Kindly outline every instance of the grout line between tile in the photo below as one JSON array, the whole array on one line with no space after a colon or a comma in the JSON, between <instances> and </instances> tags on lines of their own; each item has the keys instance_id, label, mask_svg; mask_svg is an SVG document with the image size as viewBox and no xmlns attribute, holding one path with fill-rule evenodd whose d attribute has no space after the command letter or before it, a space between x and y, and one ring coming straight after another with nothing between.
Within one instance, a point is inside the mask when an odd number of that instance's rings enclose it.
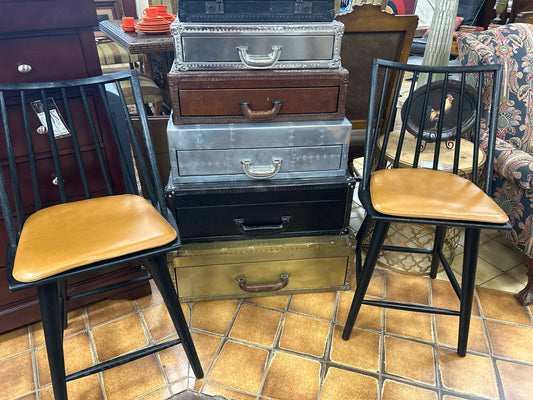
<instances>
[{"instance_id":1,"label":"grout line between tile","mask_svg":"<svg viewBox=\"0 0 533 400\"><path fill-rule=\"evenodd\" d=\"M378 400L381 400L383 390L384 378L386 371L386 359L385 346L386 324L386 315L385 308L381 307L381 328L380 333L379 364L380 366L378 374ZM386 295L386 285L388 272L386 270L383 275L382 284L382 298L384 299Z\"/></svg>"},{"instance_id":2,"label":"grout line between tile","mask_svg":"<svg viewBox=\"0 0 533 400\"><path fill-rule=\"evenodd\" d=\"M224 346L229 339L229 334L242 307L243 303L242 299L238 299L237 307L231 320L228 325L227 329L223 335L216 335L222 337L221 341L214 355L209 367L208 367L207 371L204 371L204 378L202 378L202 382L197 392L202 392L204 388L208 381L209 375L214 365ZM190 312L190 326L192 326L193 312L193 304L189 302ZM191 378L190 372L191 370L189 366L189 378ZM201 331L203 332L212 333L207 331ZM193 374L192 379L195 379Z\"/></svg>"},{"instance_id":3,"label":"grout line between tile","mask_svg":"<svg viewBox=\"0 0 533 400\"><path fill-rule=\"evenodd\" d=\"M97 363L98 359L96 347L96 342L95 344L92 329L89 323L89 319L87 309L84 305L83 310L83 315L87 332L89 339L91 349L91 353L93 361L93 365ZM103 373L99 372L97 375L98 377L103 396L104 400L107 400L107 396L103 379Z\"/></svg>"},{"instance_id":4,"label":"grout line between tile","mask_svg":"<svg viewBox=\"0 0 533 400\"><path fill-rule=\"evenodd\" d=\"M28 328L29 342L31 354L32 362L32 371L34 379L33 385L34 387L34 391L36 396L36 400L40 400L40 396L38 370L36 353L35 352L36 348L34 347L33 338L33 330L32 325L29 325Z\"/></svg>"},{"instance_id":5,"label":"grout line between tile","mask_svg":"<svg viewBox=\"0 0 533 400\"><path fill-rule=\"evenodd\" d=\"M436 324L436 316L433 312L431 315L431 326L433 342L432 345L433 348L434 366L435 381L437 390L437 395L440 399L443 385L440 369L440 365L438 355L438 348L439 344L438 339ZM434 307L433 300L432 279L428 279L428 290L429 304Z\"/></svg>"},{"instance_id":6,"label":"grout line between tile","mask_svg":"<svg viewBox=\"0 0 533 400\"><path fill-rule=\"evenodd\" d=\"M281 336L283 331L285 319L287 312L289 312L290 304L292 300L292 295L290 295L286 303L286 308L282 312L279 323L278 328L271 347L267 348L268 352L268 356L266 361L263 375L256 398L259 399L261 395L271 363L273 359L276 352L280 350L279 344Z\"/></svg>"}]
</instances>

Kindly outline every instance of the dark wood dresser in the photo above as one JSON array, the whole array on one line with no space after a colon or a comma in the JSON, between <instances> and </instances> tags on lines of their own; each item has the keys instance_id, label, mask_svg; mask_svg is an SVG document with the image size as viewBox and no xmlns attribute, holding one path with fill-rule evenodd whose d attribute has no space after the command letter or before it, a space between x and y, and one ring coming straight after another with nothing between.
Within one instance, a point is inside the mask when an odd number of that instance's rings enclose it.
<instances>
[{"instance_id":1,"label":"dark wood dresser","mask_svg":"<svg viewBox=\"0 0 533 400\"><path fill-rule=\"evenodd\" d=\"M100 75L101 71L94 36L93 27L97 26L97 21L94 0L0 0L0 8L2 12L2 24L0 24L0 82L24 82L61 80ZM7 236L2 220L0 227L0 333L40 320L41 319L36 291L28 290L11 293L7 286L4 261ZM139 265L126 265L103 273L84 276L68 282L68 296L100 286L146 275L145 270ZM150 285L145 282L100 295L78 299L69 304L70 309L110 296L133 299L150 293ZM55 197L52 171L51 167L49 176L44 171L42 185L50 185L50 199ZM40 155L43 171L47 169L46 147ZM119 159L112 149L105 148L107 160ZM7 170L7 163L4 152L0 151L0 165ZM25 154L18 154L18 162L22 170L25 160ZM0 149L5 146L3 133L0 127ZM73 151L66 140L61 151ZM111 132L100 132L105 143L105 137Z\"/></svg>"}]
</instances>

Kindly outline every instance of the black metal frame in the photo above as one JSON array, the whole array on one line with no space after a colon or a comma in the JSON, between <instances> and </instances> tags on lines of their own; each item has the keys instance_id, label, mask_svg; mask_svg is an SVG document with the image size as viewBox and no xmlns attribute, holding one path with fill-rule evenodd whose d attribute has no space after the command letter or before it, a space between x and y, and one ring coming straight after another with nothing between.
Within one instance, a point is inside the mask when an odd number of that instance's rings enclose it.
<instances>
[{"instance_id":1,"label":"black metal frame","mask_svg":"<svg viewBox=\"0 0 533 400\"><path fill-rule=\"evenodd\" d=\"M343 339L348 340L362 304L403 310L460 316L457 352L461 356L466 355L470 319L474 291L480 229L509 229L511 224L495 224L465 221L398 217L379 213L373 207L370 195L370 182L373 171L386 168L398 168L404 138L407 132L407 118L401 123L399 141L394 160L386 160L385 156L389 135L393 129L396 111L394 107L386 115L389 98L384 96L384 88L394 86L393 104L397 103L404 75L407 71L412 74L409 96L413 94L421 74L426 74L427 82L424 104L425 110L433 82L437 81L441 88L440 115L444 113L447 83L452 76L460 76L457 122L457 132L464 132L454 137L454 164L450 172L464 176L463 172L458 168L461 136L466 137L474 143L472 171L468 178L489 194L493 167L493 159L502 76L501 65L466 67L441 67L409 65L375 59L373 63L366 135L364 167L358 190L359 198L366 211L366 216L356 237L356 276L357 286L343 333ZM431 254L430 278L436 278L438 268L441 263L460 301L460 310L453 310L421 305L363 299L372 276L380 250ZM389 226L394 222L430 225L437 227L433 249L416 249L399 246L383 246ZM465 236L462 279L461 286L457 281L442 251L447 226L465 227ZM462 129L463 118L461 105L466 92L466 80L474 80L477 93L475 121L473 128L466 133ZM437 170L439 166L440 145L445 142L442 119L438 120L436 134L436 143L433 158L432 169ZM487 131L488 137L484 170L480 170L478 163L478 149ZM423 138L422 127L418 135L412 168L418 168ZM363 244L363 240L374 224L373 232L369 244ZM410 96L404 105L406 115L410 114ZM361 251L364 246L368 249L363 265ZM383 137L382 148L378 147L378 140ZM382 121L384 116L385 126L375 122ZM420 121L419 126L423 127L424 121ZM482 122L487 130L481 129Z\"/></svg>"},{"instance_id":2,"label":"black metal frame","mask_svg":"<svg viewBox=\"0 0 533 400\"><path fill-rule=\"evenodd\" d=\"M163 246L84 266L34 282L27 283L16 281L12 275L13 264L19 238L27 215L49 205L98 196L119 193L139 194L139 181L145 196L177 232L177 225L166 205L144 107L138 77L136 71L126 71L107 75L67 81L17 84L0 84L0 114L2 118L0 129L5 141L8 165L2 167L9 170L9 189L3 172L0 167L0 204L9 239L6 262L9 287L12 291L36 286L38 293L55 400L67 399L66 382L108 369L162 350L178 343L182 343L195 376L199 379L203 377L203 372L168 269L165 253L181 248L179 233L174 241ZM150 346L66 376L63 349L63 332L66 325L66 305L68 300L111 290L148 279L153 279L161 293L179 337L166 343ZM99 288L69 297L66 293L66 278L139 260L149 272L148 276ZM57 199L45 204L39 184L37 162L41 156L35 149L34 140L42 140L34 132L37 119L29 105L30 100L40 99L44 107L48 131L41 126L41 133L47 133L58 188ZM58 140L67 140L77 161L76 176L83 190L72 197L67 188L72 182L64 183L65 165L60 162L64 153L58 146ZM100 171L105 182L105 192L93 193L82 152L88 149L96 151ZM20 147L21 139L20 135L24 135L26 153L32 185L31 194L21 192L18 162L13 143L14 138ZM56 139L47 99L53 95L61 105L60 110L71 134L69 138ZM120 83L130 80L142 134L136 137ZM121 171L116 173L108 165L116 160L107 160L105 151L111 146L119 153ZM89 130L90 145L80 143L79 129ZM77 101L82 103L84 112L74 113L70 105ZM112 132L104 137L100 132L107 129ZM25 126L22 133L19 125Z\"/></svg>"}]
</instances>

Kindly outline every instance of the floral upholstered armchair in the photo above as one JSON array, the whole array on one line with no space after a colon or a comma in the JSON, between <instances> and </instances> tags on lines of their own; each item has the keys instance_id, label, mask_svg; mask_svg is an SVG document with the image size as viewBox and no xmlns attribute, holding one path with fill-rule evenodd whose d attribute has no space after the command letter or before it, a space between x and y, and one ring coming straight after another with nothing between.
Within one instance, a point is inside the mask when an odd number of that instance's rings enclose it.
<instances>
[{"instance_id":1,"label":"floral upholstered armchair","mask_svg":"<svg viewBox=\"0 0 533 400\"><path fill-rule=\"evenodd\" d=\"M528 267L528 285L516 297L522 305L533 304L533 91L533 24L508 24L488 31L465 33L458 37L459 58L461 65L469 65L503 63L504 75L500 104L497 139L494 166L495 170L492 195L495 200L507 213L513 226L512 230L506 232L507 237L524 253L524 262Z\"/></svg>"}]
</instances>

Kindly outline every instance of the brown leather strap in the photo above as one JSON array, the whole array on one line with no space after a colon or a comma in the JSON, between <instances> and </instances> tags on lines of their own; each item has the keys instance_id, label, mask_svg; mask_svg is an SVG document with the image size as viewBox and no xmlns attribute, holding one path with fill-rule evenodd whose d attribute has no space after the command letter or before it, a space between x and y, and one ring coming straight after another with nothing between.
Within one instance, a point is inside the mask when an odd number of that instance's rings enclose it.
<instances>
[{"instance_id":1,"label":"brown leather strap","mask_svg":"<svg viewBox=\"0 0 533 400\"><path fill-rule=\"evenodd\" d=\"M280 282L270 283L262 283L250 285L246 284L246 277L238 277L237 279L239 283L239 287L244 291L249 292L261 292L274 291L279 290L287 286L289 282L289 278L290 274L285 273L280 275Z\"/></svg>"},{"instance_id":2,"label":"brown leather strap","mask_svg":"<svg viewBox=\"0 0 533 400\"><path fill-rule=\"evenodd\" d=\"M281 108L283 101L281 100L272 100L273 107L269 110L255 111L251 110L249 105L249 101L245 100L241 101L238 101L244 116L251 120L265 120L270 119L277 115Z\"/></svg>"}]
</instances>

